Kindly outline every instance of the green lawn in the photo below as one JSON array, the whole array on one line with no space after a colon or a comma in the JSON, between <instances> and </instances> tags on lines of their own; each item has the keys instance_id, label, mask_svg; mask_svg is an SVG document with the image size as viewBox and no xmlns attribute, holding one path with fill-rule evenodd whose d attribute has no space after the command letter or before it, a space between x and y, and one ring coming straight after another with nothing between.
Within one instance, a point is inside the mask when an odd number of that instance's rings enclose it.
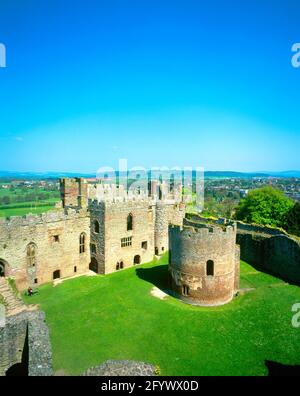
<instances>
[{"instance_id":1,"label":"green lawn","mask_svg":"<svg viewBox=\"0 0 300 396\"><path fill-rule=\"evenodd\" d=\"M69 280L55 287L50 284L40 287L39 294L32 297L24 297L26 302L38 303L46 313L46 319L49 326L54 357L54 370L63 370L67 374L78 374L89 367L97 365L108 359L127 359L140 360L160 366L162 375L267 375L265 360L271 360L285 364L300 364L300 329L291 327L292 314L291 309L293 304L300 301L300 287L289 285L274 277L257 271L247 263L241 262L241 288L255 288L237 297L230 303L224 306L212 308L205 308L190 306L170 297L162 301L149 294L153 285L162 287L166 286L167 266L166 254L159 262L143 265L108 275L91 277L83 276Z\"/></svg>"},{"instance_id":2,"label":"green lawn","mask_svg":"<svg viewBox=\"0 0 300 396\"><path fill-rule=\"evenodd\" d=\"M46 201L32 202L26 202L14 203L6 205L0 205L0 217L21 216L31 213L34 214L38 214L46 212L50 210L55 210L55 204L58 200L55 198L51 198Z\"/></svg>"}]
</instances>

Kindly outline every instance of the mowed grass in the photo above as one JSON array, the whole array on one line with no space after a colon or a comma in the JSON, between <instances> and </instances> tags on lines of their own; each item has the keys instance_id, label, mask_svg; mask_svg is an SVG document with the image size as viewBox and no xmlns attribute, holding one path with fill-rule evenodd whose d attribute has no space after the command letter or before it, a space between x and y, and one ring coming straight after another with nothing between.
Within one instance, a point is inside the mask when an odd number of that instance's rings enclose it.
<instances>
[{"instance_id":1,"label":"mowed grass","mask_svg":"<svg viewBox=\"0 0 300 396\"><path fill-rule=\"evenodd\" d=\"M167 274L167 254L161 260L104 276L84 276L68 280L54 287L50 283L39 288L39 294L24 298L27 303L38 303L45 312L51 338L55 371L61 370L70 375L77 375L92 366L98 365L108 359L130 359L148 362L160 366L162 375L268 375L264 360L270 360L286 364L300 364L300 329L291 327L292 305L300 301L300 288L286 283L274 277L257 271L248 264L241 262L241 288L249 288L254 290L242 293L230 303L220 307L208 308L196 307L185 304L172 297L161 300L152 296L150 292L154 285L165 289Z\"/></svg>"},{"instance_id":2,"label":"mowed grass","mask_svg":"<svg viewBox=\"0 0 300 396\"><path fill-rule=\"evenodd\" d=\"M0 206L0 217L23 216L30 213L33 214L40 214L46 212L50 210L55 210L55 204L58 199L52 198L46 201L34 202L26 202L16 203L5 205Z\"/></svg>"},{"instance_id":3,"label":"mowed grass","mask_svg":"<svg viewBox=\"0 0 300 396\"><path fill-rule=\"evenodd\" d=\"M27 214L39 214L44 213L51 210L55 210L55 209L54 205L44 205L46 206L42 206L30 207L31 206L26 207L22 207L6 208L0 207L0 217L22 216L23 216Z\"/></svg>"}]
</instances>

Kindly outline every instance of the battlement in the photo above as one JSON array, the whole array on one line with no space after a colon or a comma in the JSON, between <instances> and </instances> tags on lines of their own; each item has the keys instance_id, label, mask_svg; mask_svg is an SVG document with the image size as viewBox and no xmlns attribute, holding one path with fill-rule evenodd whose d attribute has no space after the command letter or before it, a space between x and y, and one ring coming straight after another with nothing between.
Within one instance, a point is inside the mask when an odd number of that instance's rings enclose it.
<instances>
[{"instance_id":1,"label":"battlement","mask_svg":"<svg viewBox=\"0 0 300 396\"><path fill-rule=\"evenodd\" d=\"M134 196L129 199L128 197L110 199L106 200L99 200L95 199L93 200L89 199L89 204L88 206L90 211L97 210L105 208L119 209L121 210L124 208L136 208L140 206L143 207L148 206L146 207L152 206L154 205L153 201L149 198L145 198L139 197Z\"/></svg>"},{"instance_id":2,"label":"battlement","mask_svg":"<svg viewBox=\"0 0 300 396\"><path fill-rule=\"evenodd\" d=\"M195 234L199 235L206 236L210 234L218 234L225 235L227 234L231 236L236 234L237 227L235 222L231 221L225 224L213 223L203 223L196 221L190 220L185 218L183 223L183 227L181 227L179 231L175 229L175 232L179 232L182 234ZM176 226L173 227L176 228Z\"/></svg>"},{"instance_id":3,"label":"battlement","mask_svg":"<svg viewBox=\"0 0 300 396\"><path fill-rule=\"evenodd\" d=\"M44 224L62 221L66 221L72 219L87 217L88 213L86 209L73 209L69 208L64 210L62 209L60 210L50 211L37 215L32 214L28 214L24 216L14 216L7 218L0 218L0 227L3 226L15 227L20 226L31 226L44 223Z\"/></svg>"}]
</instances>

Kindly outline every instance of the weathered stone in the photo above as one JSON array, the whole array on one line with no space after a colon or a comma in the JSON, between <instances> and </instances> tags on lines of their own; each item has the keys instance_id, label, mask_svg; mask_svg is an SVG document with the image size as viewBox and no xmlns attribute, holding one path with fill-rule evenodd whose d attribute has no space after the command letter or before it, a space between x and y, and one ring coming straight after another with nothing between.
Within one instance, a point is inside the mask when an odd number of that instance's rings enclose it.
<instances>
[{"instance_id":1,"label":"weathered stone","mask_svg":"<svg viewBox=\"0 0 300 396\"><path fill-rule=\"evenodd\" d=\"M236 224L233 222L225 226L215 225L209 225L191 221L185 219L183 228L178 226L170 225L169 230L170 251L169 254L169 274L171 287L176 296L187 302L197 305L203 305L210 306L224 304L230 301L237 290L239 286L239 268L240 262L239 249L236 245Z\"/></svg>"},{"instance_id":2,"label":"weathered stone","mask_svg":"<svg viewBox=\"0 0 300 396\"><path fill-rule=\"evenodd\" d=\"M99 366L90 368L83 373L82 376L155 376L155 368L153 365L142 362L139 362L127 360L108 360Z\"/></svg>"}]
</instances>

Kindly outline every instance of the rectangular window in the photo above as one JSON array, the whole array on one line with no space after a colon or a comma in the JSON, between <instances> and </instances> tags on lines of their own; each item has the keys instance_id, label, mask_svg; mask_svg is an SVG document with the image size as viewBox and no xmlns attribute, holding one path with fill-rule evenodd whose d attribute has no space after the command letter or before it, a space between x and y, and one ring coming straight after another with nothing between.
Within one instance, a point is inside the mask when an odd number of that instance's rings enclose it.
<instances>
[{"instance_id":1,"label":"rectangular window","mask_svg":"<svg viewBox=\"0 0 300 396\"><path fill-rule=\"evenodd\" d=\"M142 249L145 249L146 251L147 247L147 241L143 241L141 244Z\"/></svg>"},{"instance_id":2,"label":"rectangular window","mask_svg":"<svg viewBox=\"0 0 300 396\"><path fill-rule=\"evenodd\" d=\"M121 247L133 246L132 245L132 237L125 237L127 238L122 238L121 241Z\"/></svg>"},{"instance_id":3,"label":"rectangular window","mask_svg":"<svg viewBox=\"0 0 300 396\"><path fill-rule=\"evenodd\" d=\"M77 266L74 266L74 273L78 272L77 271Z\"/></svg>"},{"instance_id":4,"label":"rectangular window","mask_svg":"<svg viewBox=\"0 0 300 396\"><path fill-rule=\"evenodd\" d=\"M36 277L34 280L35 285L36 284L38 283L38 279Z\"/></svg>"},{"instance_id":5,"label":"rectangular window","mask_svg":"<svg viewBox=\"0 0 300 396\"><path fill-rule=\"evenodd\" d=\"M54 243L55 242L59 242L59 235L54 235L53 238Z\"/></svg>"}]
</instances>

